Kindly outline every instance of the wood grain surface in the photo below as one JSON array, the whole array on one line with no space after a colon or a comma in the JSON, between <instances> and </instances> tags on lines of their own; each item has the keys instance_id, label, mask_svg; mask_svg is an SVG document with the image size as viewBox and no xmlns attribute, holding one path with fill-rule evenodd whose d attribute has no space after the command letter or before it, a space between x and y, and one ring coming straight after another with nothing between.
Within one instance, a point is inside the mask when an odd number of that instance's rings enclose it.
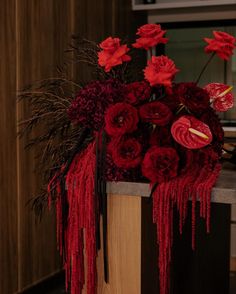
<instances>
[{"instance_id":1,"label":"wood grain surface","mask_svg":"<svg viewBox=\"0 0 236 294\"><path fill-rule=\"evenodd\" d=\"M99 252L98 261L98 294L141 294L141 197L136 197L112 195L108 197L108 250L109 272L109 283L105 285L103 271L103 255L102 251Z\"/></svg>"},{"instance_id":2,"label":"wood grain surface","mask_svg":"<svg viewBox=\"0 0 236 294\"><path fill-rule=\"evenodd\" d=\"M15 33L15 0L1 1L0 16L0 102L0 108L1 112L0 119L0 219L0 294L7 294L16 292L17 288L17 264L18 260L17 247L17 182L16 164L17 160L16 149L16 96L15 92L16 86L16 74L15 70L16 58Z\"/></svg>"}]
</instances>

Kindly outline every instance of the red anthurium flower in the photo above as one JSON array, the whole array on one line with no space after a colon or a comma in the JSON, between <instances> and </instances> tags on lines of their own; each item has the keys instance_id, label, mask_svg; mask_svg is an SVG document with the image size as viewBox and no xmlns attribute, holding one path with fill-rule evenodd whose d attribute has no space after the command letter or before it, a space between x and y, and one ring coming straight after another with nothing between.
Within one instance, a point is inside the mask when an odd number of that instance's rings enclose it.
<instances>
[{"instance_id":1,"label":"red anthurium flower","mask_svg":"<svg viewBox=\"0 0 236 294\"><path fill-rule=\"evenodd\" d=\"M105 115L105 129L108 134L112 136L121 136L127 133L130 133L137 129L137 125L139 120L137 110L131 105L127 103L117 103L109 107Z\"/></svg>"},{"instance_id":2,"label":"red anthurium flower","mask_svg":"<svg viewBox=\"0 0 236 294\"><path fill-rule=\"evenodd\" d=\"M108 37L108 38L99 44L100 48L104 50L98 52L98 62L101 67L104 67L106 72L110 72L111 68L121 64L124 62L127 62L131 60L130 56L126 54L130 49L125 45L120 45L120 40L121 39L117 38Z\"/></svg>"},{"instance_id":3,"label":"red anthurium flower","mask_svg":"<svg viewBox=\"0 0 236 294\"><path fill-rule=\"evenodd\" d=\"M218 83L212 83L205 86L204 89L208 92L212 106L215 110L220 112L224 112L233 107L234 103L234 99L233 94L231 91L233 87L224 84Z\"/></svg>"},{"instance_id":4,"label":"red anthurium flower","mask_svg":"<svg viewBox=\"0 0 236 294\"><path fill-rule=\"evenodd\" d=\"M164 33L165 35L166 31L161 29L161 26L156 24L147 24L142 26L138 29L137 34L138 35L140 36L133 45L133 47L138 48L143 48L147 50L151 47L155 46L160 43L165 44L169 41L168 40L167 38L164 38Z\"/></svg>"},{"instance_id":5,"label":"red anthurium flower","mask_svg":"<svg viewBox=\"0 0 236 294\"><path fill-rule=\"evenodd\" d=\"M139 112L141 119L145 122L149 122L156 125L163 126L167 125L170 121L172 117L172 113L168 107L164 104L160 102L156 101L142 105L141 108L140 106Z\"/></svg>"},{"instance_id":6,"label":"red anthurium flower","mask_svg":"<svg viewBox=\"0 0 236 294\"><path fill-rule=\"evenodd\" d=\"M224 60L228 60L233 53L234 48L236 48L235 44L236 42L236 38L233 36L225 32L217 31L213 31L214 38L213 39L205 38L204 39L208 44L205 48L205 52L208 53L215 52L220 58Z\"/></svg>"},{"instance_id":7,"label":"red anthurium flower","mask_svg":"<svg viewBox=\"0 0 236 294\"><path fill-rule=\"evenodd\" d=\"M122 139L118 141L114 139L109 143L108 149L110 152L112 156L112 158L114 162L117 167L122 168L128 169L137 167L141 162L142 158L141 154L142 148L140 143L134 138L130 138L126 139Z\"/></svg>"},{"instance_id":8,"label":"red anthurium flower","mask_svg":"<svg viewBox=\"0 0 236 294\"><path fill-rule=\"evenodd\" d=\"M149 149L145 155L142 165L142 174L147 178L153 183L159 183L167 181L176 176L177 176L179 157L175 149L170 147L162 147L154 146Z\"/></svg>"},{"instance_id":9,"label":"red anthurium flower","mask_svg":"<svg viewBox=\"0 0 236 294\"><path fill-rule=\"evenodd\" d=\"M181 117L176 121L174 122L171 128L171 133L174 139L181 145L189 149L199 149L210 144L212 140L212 134L209 127L206 124L192 116L188 115L186 115Z\"/></svg>"},{"instance_id":10,"label":"red anthurium flower","mask_svg":"<svg viewBox=\"0 0 236 294\"><path fill-rule=\"evenodd\" d=\"M171 83L174 78L176 73L179 71L176 67L173 61L166 56L161 56L155 57L157 56L152 56L151 60L148 61L148 64L144 70L145 77L146 79L150 84L152 86L158 85L171 86Z\"/></svg>"}]
</instances>

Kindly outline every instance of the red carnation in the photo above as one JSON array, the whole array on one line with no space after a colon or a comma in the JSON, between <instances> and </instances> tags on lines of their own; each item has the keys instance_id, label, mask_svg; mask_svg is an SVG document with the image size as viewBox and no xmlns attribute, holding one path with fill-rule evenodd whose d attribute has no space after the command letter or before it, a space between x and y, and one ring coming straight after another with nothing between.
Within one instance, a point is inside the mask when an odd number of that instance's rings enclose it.
<instances>
[{"instance_id":1,"label":"red carnation","mask_svg":"<svg viewBox=\"0 0 236 294\"><path fill-rule=\"evenodd\" d=\"M230 92L232 89L233 88L229 86L224 84L218 83L212 83L207 85L203 88L208 92L212 106L215 110L220 112L224 112L233 107L234 101L232 92Z\"/></svg>"},{"instance_id":2,"label":"red carnation","mask_svg":"<svg viewBox=\"0 0 236 294\"><path fill-rule=\"evenodd\" d=\"M159 85L170 86L171 86L171 83L174 78L176 73L179 71L175 66L174 62L166 56L161 56L155 57L157 56L152 56L151 60L148 61L148 64L144 70L145 77L149 82L151 86Z\"/></svg>"},{"instance_id":3,"label":"red carnation","mask_svg":"<svg viewBox=\"0 0 236 294\"><path fill-rule=\"evenodd\" d=\"M189 82L187 83L180 83L176 86L175 91L174 93L178 96L178 100L188 109L193 112L199 113L208 108L209 108L210 104L210 99L208 94L207 91L199 87L194 83Z\"/></svg>"},{"instance_id":4,"label":"red carnation","mask_svg":"<svg viewBox=\"0 0 236 294\"><path fill-rule=\"evenodd\" d=\"M122 168L128 169L137 167L141 162L142 159L141 154L142 149L141 145L136 139L132 138L127 138L129 139L122 139L121 141L117 142L118 141L113 139L110 143L107 149L111 152L113 160L117 167Z\"/></svg>"},{"instance_id":5,"label":"red carnation","mask_svg":"<svg viewBox=\"0 0 236 294\"><path fill-rule=\"evenodd\" d=\"M120 40L121 39L117 38L108 37L108 38L99 44L100 48L104 50L98 52L98 62L101 67L105 67L105 71L108 72L110 71L112 67L119 65L123 63L131 60L130 56L126 54L130 49L125 45L120 45Z\"/></svg>"},{"instance_id":6,"label":"red carnation","mask_svg":"<svg viewBox=\"0 0 236 294\"><path fill-rule=\"evenodd\" d=\"M225 32L217 31L213 31L214 39L204 38L205 42L209 43L208 44L205 48L205 52L208 53L215 52L220 58L224 60L228 60L231 55L233 55L233 51L236 46L235 47L236 39L236 38L229 34Z\"/></svg>"},{"instance_id":7,"label":"red carnation","mask_svg":"<svg viewBox=\"0 0 236 294\"><path fill-rule=\"evenodd\" d=\"M142 165L142 171L143 175L147 178L153 183L157 182L159 183L170 180L172 178L176 176L177 176L179 157L175 149L170 147L160 147L154 146L149 149L145 155Z\"/></svg>"},{"instance_id":8,"label":"red carnation","mask_svg":"<svg viewBox=\"0 0 236 294\"><path fill-rule=\"evenodd\" d=\"M136 34L140 36L133 45L133 47L138 48L143 48L147 50L151 47L155 46L158 44L163 43L161 44L166 44L168 40L167 38L164 38L164 33L165 35L166 31L161 29L161 26L156 24L147 24L142 26L141 26L138 30Z\"/></svg>"},{"instance_id":9,"label":"red carnation","mask_svg":"<svg viewBox=\"0 0 236 294\"><path fill-rule=\"evenodd\" d=\"M137 129L137 124L139 120L137 111L134 107L127 103L117 103L109 107L105 115L105 129L108 134L112 136L122 136L123 134L130 133Z\"/></svg>"},{"instance_id":10,"label":"red carnation","mask_svg":"<svg viewBox=\"0 0 236 294\"><path fill-rule=\"evenodd\" d=\"M156 101L142 105L141 108L140 106L139 113L141 118L144 122L148 122L161 126L167 125L170 121L172 117L172 113L168 107L164 104L160 102Z\"/></svg>"},{"instance_id":11,"label":"red carnation","mask_svg":"<svg viewBox=\"0 0 236 294\"><path fill-rule=\"evenodd\" d=\"M127 93L125 99L126 102L131 104L135 105L150 98L151 92L151 88L149 84L145 81L140 81L142 82L134 82L126 85L126 89Z\"/></svg>"}]
</instances>

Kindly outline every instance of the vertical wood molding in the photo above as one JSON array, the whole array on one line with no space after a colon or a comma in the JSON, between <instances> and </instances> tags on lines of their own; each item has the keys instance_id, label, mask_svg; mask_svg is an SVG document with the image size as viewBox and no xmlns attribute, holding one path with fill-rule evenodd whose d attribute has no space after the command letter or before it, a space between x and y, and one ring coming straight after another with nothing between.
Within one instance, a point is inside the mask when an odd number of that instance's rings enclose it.
<instances>
[{"instance_id":1,"label":"vertical wood molding","mask_svg":"<svg viewBox=\"0 0 236 294\"><path fill-rule=\"evenodd\" d=\"M0 139L1 141L0 148L0 215L1 219L0 224L0 284L0 293L5 294L17 292L17 264L18 260L17 251L17 201L16 197L17 193L16 176L16 126L15 122L16 110L16 103L15 84L16 76L15 67L16 61L15 26L15 0L1 1L0 18L0 105L1 112L0 119Z\"/></svg>"}]
</instances>

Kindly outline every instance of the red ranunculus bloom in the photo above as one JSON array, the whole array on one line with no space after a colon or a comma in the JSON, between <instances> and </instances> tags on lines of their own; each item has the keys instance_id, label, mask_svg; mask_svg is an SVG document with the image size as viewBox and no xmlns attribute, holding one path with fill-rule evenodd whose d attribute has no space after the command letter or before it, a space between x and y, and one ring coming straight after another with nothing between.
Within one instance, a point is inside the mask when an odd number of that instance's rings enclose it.
<instances>
[{"instance_id":1,"label":"red ranunculus bloom","mask_svg":"<svg viewBox=\"0 0 236 294\"><path fill-rule=\"evenodd\" d=\"M148 64L144 70L145 77L146 79L150 84L152 86L158 85L171 86L171 83L174 78L176 73L179 71L175 66L174 62L166 56L161 56L155 57L157 56L152 56L151 60L148 61Z\"/></svg>"},{"instance_id":2,"label":"red ranunculus bloom","mask_svg":"<svg viewBox=\"0 0 236 294\"><path fill-rule=\"evenodd\" d=\"M130 49L125 45L120 45L120 40L121 39L117 38L108 37L108 38L99 44L100 48L104 50L98 52L98 62L101 67L104 67L106 72L110 71L112 67L122 64L123 62L127 62L131 60L130 56L126 54Z\"/></svg>"},{"instance_id":3,"label":"red ranunculus bloom","mask_svg":"<svg viewBox=\"0 0 236 294\"><path fill-rule=\"evenodd\" d=\"M109 107L105 115L105 129L108 134L112 136L122 136L123 134L130 133L137 129L137 124L139 120L138 115L137 109L127 103L118 103Z\"/></svg>"},{"instance_id":4,"label":"red ranunculus bloom","mask_svg":"<svg viewBox=\"0 0 236 294\"><path fill-rule=\"evenodd\" d=\"M142 105L139 109L139 113L141 118L144 122L148 122L161 126L167 125L170 121L172 117L172 113L168 107L164 104L160 102L156 101L155 101Z\"/></svg>"},{"instance_id":5,"label":"red ranunculus bloom","mask_svg":"<svg viewBox=\"0 0 236 294\"><path fill-rule=\"evenodd\" d=\"M122 168L128 169L137 167L141 162L142 158L141 154L142 148L140 143L134 138L130 138L126 139L121 139L118 143L117 140L111 141L107 149L111 152L113 160L117 167Z\"/></svg>"},{"instance_id":6,"label":"red ranunculus bloom","mask_svg":"<svg viewBox=\"0 0 236 294\"><path fill-rule=\"evenodd\" d=\"M179 157L175 149L170 147L160 147L154 146L149 149L145 155L142 165L142 171L143 175L147 178L153 183L157 182L159 183L170 180L172 178L176 176L177 176Z\"/></svg>"},{"instance_id":7,"label":"red ranunculus bloom","mask_svg":"<svg viewBox=\"0 0 236 294\"><path fill-rule=\"evenodd\" d=\"M204 38L204 39L208 44L205 48L205 52L208 53L215 52L220 58L224 60L228 60L233 53L234 48L236 48L235 44L236 42L236 38L233 36L225 32L217 31L213 31L214 39Z\"/></svg>"},{"instance_id":8,"label":"red ranunculus bloom","mask_svg":"<svg viewBox=\"0 0 236 294\"><path fill-rule=\"evenodd\" d=\"M127 93L125 99L126 102L131 104L135 105L150 98L151 92L151 88L149 84L145 81L140 81L142 82L134 82L126 85L126 91Z\"/></svg>"},{"instance_id":9,"label":"red ranunculus bloom","mask_svg":"<svg viewBox=\"0 0 236 294\"><path fill-rule=\"evenodd\" d=\"M231 93L232 87L229 86L224 84L218 83L212 83L207 85L203 88L208 92L212 106L215 110L220 112L224 112L233 107L234 103L233 95L232 91Z\"/></svg>"},{"instance_id":10,"label":"red ranunculus bloom","mask_svg":"<svg viewBox=\"0 0 236 294\"><path fill-rule=\"evenodd\" d=\"M210 99L208 94L207 91L199 87L194 83L190 82L186 83L180 83L176 86L174 94L177 95L179 100L186 108L195 113L198 113L203 111L210 107Z\"/></svg>"},{"instance_id":11,"label":"red ranunculus bloom","mask_svg":"<svg viewBox=\"0 0 236 294\"><path fill-rule=\"evenodd\" d=\"M166 31L161 29L161 26L156 24L147 24L142 26L138 29L137 34L138 35L140 36L133 45L133 47L138 48L143 48L147 50L151 47L155 46L160 43L165 44L169 41L168 40L167 38L164 38Z\"/></svg>"}]
</instances>

